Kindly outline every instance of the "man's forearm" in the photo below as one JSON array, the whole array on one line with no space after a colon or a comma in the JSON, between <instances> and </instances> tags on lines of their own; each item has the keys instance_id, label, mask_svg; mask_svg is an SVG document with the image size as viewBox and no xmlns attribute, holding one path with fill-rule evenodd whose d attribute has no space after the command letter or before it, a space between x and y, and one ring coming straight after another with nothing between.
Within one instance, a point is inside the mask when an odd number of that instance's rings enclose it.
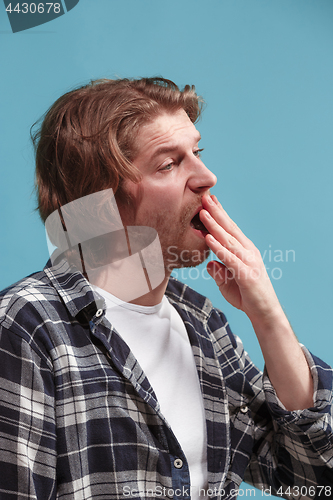
<instances>
[{"instance_id":1,"label":"man's forearm","mask_svg":"<svg viewBox=\"0 0 333 500\"><path fill-rule=\"evenodd\" d=\"M281 311L276 313L276 317L272 317L264 322L256 320L252 320L252 324L255 331L264 357L267 373L279 399L288 411L305 409L313 406L313 382L309 367L304 354L290 325L281 307Z\"/></svg>"}]
</instances>

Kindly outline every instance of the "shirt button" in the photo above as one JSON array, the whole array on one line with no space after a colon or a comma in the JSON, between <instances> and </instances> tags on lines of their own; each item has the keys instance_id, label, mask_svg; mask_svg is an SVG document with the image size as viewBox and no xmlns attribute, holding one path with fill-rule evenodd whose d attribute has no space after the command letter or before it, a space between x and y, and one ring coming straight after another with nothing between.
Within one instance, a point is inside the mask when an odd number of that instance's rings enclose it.
<instances>
[{"instance_id":1,"label":"shirt button","mask_svg":"<svg viewBox=\"0 0 333 500\"><path fill-rule=\"evenodd\" d=\"M103 309L98 309L96 313L96 317L100 317L103 313Z\"/></svg>"},{"instance_id":2,"label":"shirt button","mask_svg":"<svg viewBox=\"0 0 333 500\"><path fill-rule=\"evenodd\" d=\"M174 460L174 466L178 469L182 468L183 464L183 461L180 459L178 458Z\"/></svg>"},{"instance_id":3,"label":"shirt button","mask_svg":"<svg viewBox=\"0 0 333 500\"><path fill-rule=\"evenodd\" d=\"M248 412L248 406L245 405L245 406L240 407L240 412L244 414Z\"/></svg>"}]
</instances>

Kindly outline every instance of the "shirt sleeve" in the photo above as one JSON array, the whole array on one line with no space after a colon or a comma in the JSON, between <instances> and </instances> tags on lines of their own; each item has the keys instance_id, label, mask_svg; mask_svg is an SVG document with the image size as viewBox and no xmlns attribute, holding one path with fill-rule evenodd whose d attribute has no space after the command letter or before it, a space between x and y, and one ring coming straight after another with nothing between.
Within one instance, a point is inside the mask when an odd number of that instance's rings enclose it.
<instances>
[{"instance_id":1,"label":"shirt sleeve","mask_svg":"<svg viewBox=\"0 0 333 500\"><path fill-rule=\"evenodd\" d=\"M51 500L56 498L56 437L54 385L52 367L49 361L34 350L26 340L11 330L1 327L0 332L0 481L0 496L2 500L25 499Z\"/></svg>"},{"instance_id":2,"label":"shirt sleeve","mask_svg":"<svg viewBox=\"0 0 333 500\"><path fill-rule=\"evenodd\" d=\"M262 378L264 403L268 408L272 421L264 423L254 414L254 430L255 442L252 456L245 475L246 481L261 489L266 488L273 485L272 493L284 497L283 492L287 490L296 493L298 487L303 487L304 492L313 497L316 486L320 484L320 478L325 471L333 469L333 437L332 430L333 426L332 407L332 369L325 363L309 353L307 349L302 346L313 377L314 387L313 406L307 409L294 411L288 411L278 398L265 369Z\"/></svg>"}]
</instances>

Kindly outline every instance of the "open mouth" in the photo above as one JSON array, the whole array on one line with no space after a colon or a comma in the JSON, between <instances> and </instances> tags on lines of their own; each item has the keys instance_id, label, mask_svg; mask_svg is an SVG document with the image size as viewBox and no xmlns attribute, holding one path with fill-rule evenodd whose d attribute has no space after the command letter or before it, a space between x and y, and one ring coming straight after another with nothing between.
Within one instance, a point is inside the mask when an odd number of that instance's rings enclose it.
<instances>
[{"instance_id":1,"label":"open mouth","mask_svg":"<svg viewBox=\"0 0 333 500\"><path fill-rule=\"evenodd\" d=\"M206 228L200 219L199 215L199 211L192 219L191 221L191 225L194 229L202 231L206 233L208 232Z\"/></svg>"}]
</instances>

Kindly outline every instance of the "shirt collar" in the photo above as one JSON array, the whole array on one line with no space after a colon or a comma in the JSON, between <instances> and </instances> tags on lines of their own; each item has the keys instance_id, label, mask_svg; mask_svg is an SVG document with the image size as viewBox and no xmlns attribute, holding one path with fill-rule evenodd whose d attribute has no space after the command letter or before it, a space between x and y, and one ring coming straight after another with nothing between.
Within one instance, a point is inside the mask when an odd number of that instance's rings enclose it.
<instances>
[{"instance_id":1,"label":"shirt collar","mask_svg":"<svg viewBox=\"0 0 333 500\"><path fill-rule=\"evenodd\" d=\"M91 320L99 308L105 309L105 304L102 298L96 300L97 294L93 290L89 282L75 266L70 264L67 260L63 259L53 266L50 259L43 270L61 298L72 316L77 318L80 321L82 314L85 320ZM170 277L166 291L166 295L171 302L175 302L188 312L192 314L199 320L205 322L210 315L212 309L212 305L209 299L196 292L191 288L174 278Z\"/></svg>"},{"instance_id":2,"label":"shirt collar","mask_svg":"<svg viewBox=\"0 0 333 500\"><path fill-rule=\"evenodd\" d=\"M96 297L89 283L78 269L73 265L69 264L67 260L63 259L53 267L51 261L48 261L44 269L46 275L57 292L70 313L74 318L84 312L88 320L89 321L94 315L97 309L104 306L103 301L96 303Z\"/></svg>"}]
</instances>

